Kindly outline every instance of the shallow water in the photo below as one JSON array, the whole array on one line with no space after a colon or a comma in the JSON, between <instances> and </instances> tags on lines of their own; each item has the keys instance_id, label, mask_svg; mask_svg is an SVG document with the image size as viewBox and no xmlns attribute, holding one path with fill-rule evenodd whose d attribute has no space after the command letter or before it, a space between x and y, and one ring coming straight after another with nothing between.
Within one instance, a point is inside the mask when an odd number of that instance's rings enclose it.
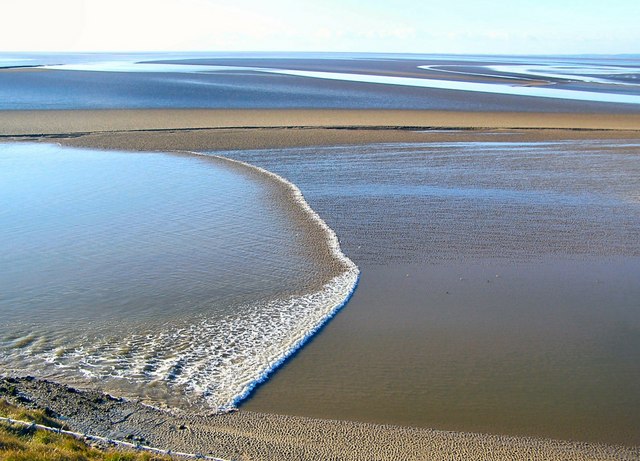
<instances>
[{"instance_id":1,"label":"shallow water","mask_svg":"<svg viewBox=\"0 0 640 461\"><path fill-rule=\"evenodd\" d=\"M396 55L325 53L226 53L68 54L0 54L6 65L25 65L21 70L3 69L0 61L0 109L209 108L406 109L485 111L578 112L638 112L638 60L606 57L559 57ZM572 79L559 78L555 73L572 68ZM25 66L43 65L36 70ZM608 79L593 77L594 72ZM626 74L615 73L622 68Z\"/></svg>"},{"instance_id":2,"label":"shallow water","mask_svg":"<svg viewBox=\"0 0 640 461\"><path fill-rule=\"evenodd\" d=\"M416 143L228 152L224 154L277 172L300 186L309 202L339 234L345 251L361 263L384 263L390 261L435 262L441 260L496 257L521 260L556 254L640 256L640 146L635 142L598 140L539 142L515 142L507 135L497 135L487 142Z\"/></svg>"},{"instance_id":3,"label":"shallow water","mask_svg":"<svg viewBox=\"0 0 640 461\"><path fill-rule=\"evenodd\" d=\"M326 248L324 232L309 225L306 213L274 180L255 170L202 156L91 151L41 144L0 144L0 247L0 363L4 370L77 382L99 382L102 387L162 404L185 405L187 400L216 407L229 406L267 372L344 299L351 287L335 282L340 272L330 258L320 259L308 247Z\"/></svg>"},{"instance_id":4,"label":"shallow water","mask_svg":"<svg viewBox=\"0 0 640 461\"><path fill-rule=\"evenodd\" d=\"M640 443L640 392L639 388L640 288L640 146L630 141L570 141L539 143L515 142L508 136L495 135L492 142L405 144L228 152L224 154L250 162L280 173L298 184L310 203L339 234L344 251L362 268L361 283L349 306L304 350L243 406L249 410L430 427L449 430L537 436L636 445Z\"/></svg>"},{"instance_id":5,"label":"shallow water","mask_svg":"<svg viewBox=\"0 0 640 461\"><path fill-rule=\"evenodd\" d=\"M179 74L224 72L247 73L262 73L319 79L389 85L508 95L623 104L640 104L640 97L636 94L622 94L608 91L606 86L590 91L542 87L520 86L512 84L465 82L440 79L405 77L352 73L346 73L278 68L206 65L171 63L150 63L108 61L86 64L71 64L46 66L45 69L68 71L153 73L175 73ZM491 69L498 72L497 77L511 73L522 74L536 77L561 78L566 75L553 73L555 66L541 66L542 71L521 66L492 66ZM610 68L597 69L573 67L574 71L571 75L573 80L601 84L617 84L603 79L581 75L580 70L584 73L616 72ZM638 75L638 68L626 68L627 74ZM438 70L433 66L417 66L421 69ZM626 85L636 85L632 83L619 83ZM475 73L470 75L483 75Z\"/></svg>"},{"instance_id":6,"label":"shallow water","mask_svg":"<svg viewBox=\"0 0 640 461\"><path fill-rule=\"evenodd\" d=\"M401 77L317 71L283 70L276 70L270 69L265 72L311 78L388 85L460 91L543 98L624 104L640 104L640 96L633 94L622 94L604 91L587 91L541 87L519 86L504 84L493 84L439 80L424 78Z\"/></svg>"}]
</instances>

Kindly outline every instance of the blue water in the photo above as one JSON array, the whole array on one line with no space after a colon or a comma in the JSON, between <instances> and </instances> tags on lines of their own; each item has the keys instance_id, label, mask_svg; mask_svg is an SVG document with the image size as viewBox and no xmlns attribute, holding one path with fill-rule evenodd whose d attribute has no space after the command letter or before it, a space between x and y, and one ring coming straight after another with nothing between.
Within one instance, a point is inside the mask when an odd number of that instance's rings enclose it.
<instances>
[{"instance_id":1,"label":"blue water","mask_svg":"<svg viewBox=\"0 0 640 461\"><path fill-rule=\"evenodd\" d=\"M489 142L443 142L300 148L227 152L225 155L258 165L281 174L300 186L309 202L341 236L344 249L357 261L381 262L403 260L417 261L479 257L528 258L546 254L565 253L603 255L625 255L640 254L640 192L639 145L628 141L608 141L516 142L508 135L501 137L497 135Z\"/></svg>"},{"instance_id":2,"label":"blue water","mask_svg":"<svg viewBox=\"0 0 640 461\"><path fill-rule=\"evenodd\" d=\"M153 153L105 152L43 144L0 144L0 326L0 365L4 372L50 377L72 383L99 383L100 388L162 404L182 406L194 403L222 409L234 404L298 347L343 304L354 288L356 274L339 265L349 263L333 245L334 257L326 254L328 236L297 198L287 196L285 185L252 168L202 156Z\"/></svg>"},{"instance_id":3,"label":"blue water","mask_svg":"<svg viewBox=\"0 0 640 461\"><path fill-rule=\"evenodd\" d=\"M308 108L481 110L568 111L617 111L637 112L640 90L637 82L640 66L633 58L592 58L456 56L286 53L264 54L237 53L57 54L6 54L0 54L0 109L201 108ZM573 68L570 75L559 74L561 68ZM19 72L1 67L27 66ZM28 66L44 66L37 69Z\"/></svg>"}]
</instances>

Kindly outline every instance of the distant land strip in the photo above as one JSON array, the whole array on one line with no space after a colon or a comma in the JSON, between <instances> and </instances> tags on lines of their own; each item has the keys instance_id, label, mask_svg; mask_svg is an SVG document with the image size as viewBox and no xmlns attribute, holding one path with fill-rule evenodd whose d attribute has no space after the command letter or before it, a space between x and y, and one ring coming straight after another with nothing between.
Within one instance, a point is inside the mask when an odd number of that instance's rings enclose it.
<instances>
[{"instance_id":1,"label":"distant land strip","mask_svg":"<svg viewBox=\"0 0 640 461\"><path fill-rule=\"evenodd\" d=\"M14 110L0 111L0 136L65 134L69 135L96 132L151 131L210 129L307 128L388 130L481 129L547 129L640 131L640 114L600 113L540 113L518 112L472 112L404 110L262 109L150 109L107 110Z\"/></svg>"}]
</instances>

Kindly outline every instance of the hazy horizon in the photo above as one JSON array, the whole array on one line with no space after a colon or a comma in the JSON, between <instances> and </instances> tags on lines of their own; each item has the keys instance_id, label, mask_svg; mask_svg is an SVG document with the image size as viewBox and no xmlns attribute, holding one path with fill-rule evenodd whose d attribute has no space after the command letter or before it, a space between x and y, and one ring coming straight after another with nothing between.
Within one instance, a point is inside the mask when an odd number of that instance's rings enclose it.
<instances>
[{"instance_id":1,"label":"hazy horizon","mask_svg":"<svg viewBox=\"0 0 640 461\"><path fill-rule=\"evenodd\" d=\"M74 50L70 51L64 50L8 50L0 49L0 53L4 55L38 55L42 54L51 55L107 55L111 54L134 55L146 55L150 54L169 55L173 54L226 55L263 55L267 56L294 55L321 55L336 56L341 55L350 56L357 55L388 56L445 57L465 56L476 57L570 57L580 58L599 57L634 58L640 58L640 52L636 53L556 53L549 54L541 53L466 53L412 52L343 51L313 50L298 51L282 49L278 50L255 50L251 49L239 50L218 50L214 49L208 50L185 49L179 50Z\"/></svg>"}]
</instances>

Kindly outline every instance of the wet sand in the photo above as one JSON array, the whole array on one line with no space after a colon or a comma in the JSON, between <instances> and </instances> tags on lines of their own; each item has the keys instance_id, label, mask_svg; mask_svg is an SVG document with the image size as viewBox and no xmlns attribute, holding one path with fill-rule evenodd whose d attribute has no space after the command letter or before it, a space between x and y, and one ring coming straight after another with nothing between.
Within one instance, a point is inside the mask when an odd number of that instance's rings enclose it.
<instances>
[{"instance_id":1,"label":"wet sand","mask_svg":"<svg viewBox=\"0 0 640 461\"><path fill-rule=\"evenodd\" d=\"M184 118L171 111L135 112L127 111L110 113L8 113L0 113L0 130L6 139L38 139L72 145L89 147L142 150L218 150L313 145L332 145L445 140L486 140L488 131L447 132L448 128L469 128L488 127L502 133L505 128L557 128L561 126L570 130L518 130L509 132L515 139L538 140L561 139L640 139L639 124L634 116L571 116L561 117L502 114L487 118L487 114L459 114L411 113L399 118L397 112L368 116L358 113L344 114L336 121L336 112L301 113L288 111L270 116L265 113L223 113L188 111ZM127 430L140 434L151 443L171 443L173 449L201 450L223 456L237 456L241 453L259 459L315 459L319 457L337 459L494 459L640 459L640 450L587 443L558 442L548 439L495 436L317 419L243 411L236 414L212 417L189 416L185 421L186 431L164 430L173 423L159 422L160 414L126 417ZM56 390L56 401L46 396L47 392L35 393L33 400L65 415L66 409L55 410L53 402L64 401L61 405L79 405L83 408L72 422L78 428L88 427L103 434L123 430L108 422L123 418L109 418L104 408L81 399L75 394L69 399L62 399ZM377 127L445 128L445 130L425 133L394 129L367 129L367 125ZM285 405L279 406L277 399L267 399L272 403L269 413L288 412ZM306 127L281 129L228 129L237 126ZM310 362L304 359L305 351L291 364L308 367ZM324 336L330 336L331 326L317 341L319 347ZM580 131L586 128L608 129L617 131ZM275 377L285 377L287 368ZM390 274L383 274L380 279L385 281ZM191 123L197 130L187 129ZM115 131L100 134L94 131Z\"/></svg>"}]
</instances>

